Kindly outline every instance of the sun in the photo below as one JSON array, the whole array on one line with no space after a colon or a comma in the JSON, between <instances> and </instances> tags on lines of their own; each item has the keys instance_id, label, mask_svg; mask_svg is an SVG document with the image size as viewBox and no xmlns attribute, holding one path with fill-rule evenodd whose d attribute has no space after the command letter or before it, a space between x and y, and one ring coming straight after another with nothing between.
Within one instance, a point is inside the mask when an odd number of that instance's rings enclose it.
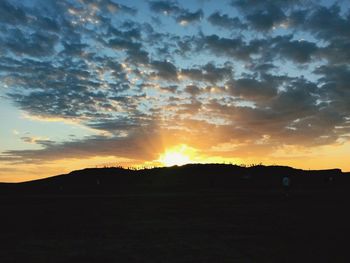
<instances>
[{"instance_id":1,"label":"sun","mask_svg":"<svg viewBox=\"0 0 350 263\"><path fill-rule=\"evenodd\" d=\"M163 165L166 166L172 166L177 165L179 166L191 163L194 161L190 158L193 156L193 149L183 144L182 144L167 150L162 154L161 155L158 161Z\"/></svg>"}]
</instances>

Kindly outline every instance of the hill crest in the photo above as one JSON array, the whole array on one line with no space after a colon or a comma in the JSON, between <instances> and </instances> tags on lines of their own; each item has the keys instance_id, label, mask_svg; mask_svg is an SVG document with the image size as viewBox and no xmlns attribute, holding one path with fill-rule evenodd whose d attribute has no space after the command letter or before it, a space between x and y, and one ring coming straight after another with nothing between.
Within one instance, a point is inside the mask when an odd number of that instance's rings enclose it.
<instances>
[{"instance_id":1,"label":"hill crest","mask_svg":"<svg viewBox=\"0 0 350 263\"><path fill-rule=\"evenodd\" d=\"M62 193L77 194L81 193L102 194L100 193L111 194L167 192L224 191L230 191L234 189L237 191L260 188L267 188L276 189L281 188L281 182L283 177L289 176L294 187L311 187L317 185L323 188L326 183L337 181L349 180L348 174L343 172L339 169L315 170L303 170L285 166L267 166L259 165L248 167L244 167L235 165L219 164L187 164L189 165L136 170L120 168L89 168L78 170L65 174L37 180L19 183L5 184L0 184L0 193L33 193L37 194L46 193L51 193L58 194Z\"/></svg>"}]
</instances>

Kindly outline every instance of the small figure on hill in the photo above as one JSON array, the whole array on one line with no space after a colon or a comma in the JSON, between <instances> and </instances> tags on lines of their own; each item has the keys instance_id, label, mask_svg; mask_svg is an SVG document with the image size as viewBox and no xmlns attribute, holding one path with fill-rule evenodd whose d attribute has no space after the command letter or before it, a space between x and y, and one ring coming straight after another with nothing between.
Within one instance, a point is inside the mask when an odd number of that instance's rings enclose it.
<instances>
[{"instance_id":1,"label":"small figure on hill","mask_svg":"<svg viewBox=\"0 0 350 263\"><path fill-rule=\"evenodd\" d=\"M333 183L334 179L335 178L331 175L329 175L325 177L325 182L328 183Z\"/></svg>"},{"instance_id":2,"label":"small figure on hill","mask_svg":"<svg viewBox=\"0 0 350 263\"><path fill-rule=\"evenodd\" d=\"M284 176L282 180L282 185L284 189L285 195L287 197L289 197L290 187L290 178L288 176Z\"/></svg>"}]
</instances>

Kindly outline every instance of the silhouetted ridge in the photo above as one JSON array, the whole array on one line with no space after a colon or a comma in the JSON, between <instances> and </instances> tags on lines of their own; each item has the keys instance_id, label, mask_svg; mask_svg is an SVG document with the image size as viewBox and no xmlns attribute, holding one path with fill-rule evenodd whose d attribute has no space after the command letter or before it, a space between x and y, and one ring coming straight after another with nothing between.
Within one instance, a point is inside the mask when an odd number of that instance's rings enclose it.
<instances>
[{"instance_id":1,"label":"silhouetted ridge","mask_svg":"<svg viewBox=\"0 0 350 263\"><path fill-rule=\"evenodd\" d=\"M51 177L22 183L12 184L0 184L0 193L18 193L45 194L49 193L56 194L123 194L171 192L191 192L216 191L225 192L229 191L248 192L257 189L280 189L282 178L288 176L294 189L298 189L310 187L319 189L335 185L341 188L343 182L348 180L349 173L342 173L341 169L317 170L306 170L296 169L285 166L267 166L259 165L248 167L244 167L235 165L215 164L187 164L189 165L138 170L134 170L119 168L89 168L81 170L73 171L68 174Z\"/></svg>"}]
</instances>

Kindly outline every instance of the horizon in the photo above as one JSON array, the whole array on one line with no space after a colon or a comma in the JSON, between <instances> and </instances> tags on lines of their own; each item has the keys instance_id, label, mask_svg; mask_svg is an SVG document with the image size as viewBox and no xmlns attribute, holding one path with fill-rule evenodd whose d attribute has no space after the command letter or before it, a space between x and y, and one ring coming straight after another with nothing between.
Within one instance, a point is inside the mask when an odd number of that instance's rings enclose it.
<instances>
[{"instance_id":1,"label":"horizon","mask_svg":"<svg viewBox=\"0 0 350 263\"><path fill-rule=\"evenodd\" d=\"M114 164L128 167L184 165L190 163L231 163L237 165L260 163L269 166L275 164L303 169L321 170L337 168L349 173L350 131L350 8L345 0L276 1L236 0L215 1L205 0L169 1L147 0L62 0L3 0L0 4L0 122L0 182L23 182L67 173L71 171L107 164Z\"/></svg>"},{"instance_id":2,"label":"horizon","mask_svg":"<svg viewBox=\"0 0 350 263\"><path fill-rule=\"evenodd\" d=\"M57 177L58 176L63 176L78 172L84 172L88 170L106 170L110 169L123 170L135 172L149 171L153 170L162 169L174 169L191 167L196 166L196 167L203 166L226 166L230 167L247 169L259 167L262 167L267 169L272 168L282 168L291 169L296 171L311 172L322 172L329 171L327 172L338 170L343 174L350 174L350 171L344 171L339 168L317 169L302 169L295 167L281 165L275 164L269 165L265 165L261 163L255 164L247 164L249 165L244 164L238 165L240 164L226 163L187 163L182 165L162 166L136 166L138 167L133 166L129 167L117 166L105 166L87 167L75 170L70 171L66 173L60 174L51 175L46 177L36 178L23 181L18 181L4 182L0 181L0 184L6 184L8 183L13 184L30 182L34 182L38 180L43 180Z\"/></svg>"}]
</instances>

